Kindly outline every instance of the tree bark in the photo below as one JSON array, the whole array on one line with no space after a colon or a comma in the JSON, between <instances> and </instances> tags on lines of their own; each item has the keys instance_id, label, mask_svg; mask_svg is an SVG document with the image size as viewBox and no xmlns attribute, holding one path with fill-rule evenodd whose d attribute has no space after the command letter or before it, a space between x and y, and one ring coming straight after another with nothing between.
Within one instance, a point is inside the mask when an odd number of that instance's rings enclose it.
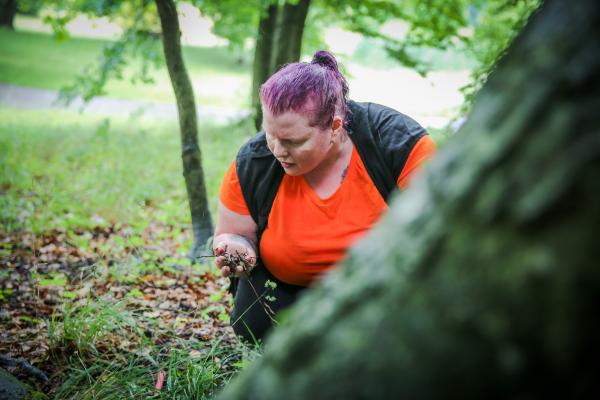
<instances>
[{"instance_id":1,"label":"tree bark","mask_svg":"<svg viewBox=\"0 0 600 400\"><path fill-rule=\"evenodd\" d=\"M575 5L561 0L548 0L519 36L477 98L468 121L405 192L396 198L382 222L351 251L342 265L303 297L266 343L264 355L228 386L220 399L441 398L599 398L598 367L600 325L597 315L600 304L600 279L598 235L600 217L600 3L595 0L582 0Z\"/></svg>"},{"instance_id":2,"label":"tree bark","mask_svg":"<svg viewBox=\"0 0 600 400\"><path fill-rule=\"evenodd\" d=\"M261 130L262 120L262 111L259 96L260 87L267 79L271 72L270 64L273 47L273 42L275 34L276 21L278 8L276 4L270 4L264 14L261 14L255 48L253 71L252 90L252 106L255 114L255 125L257 130Z\"/></svg>"},{"instance_id":3,"label":"tree bark","mask_svg":"<svg viewBox=\"0 0 600 400\"><path fill-rule=\"evenodd\" d=\"M191 253L191 257L196 258L205 254L206 243L213 233L213 227L208 203L200 149L198 141L197 118L193 89L182 56L180 40L180 31L176 7L173 0L156 0L157 7L161 23L164 54L169 74L177 102L182 148L183 173L185 180L192 221L194 237L194 243Z\"/></svg>"},{"instance_id":4,"label":"tree bark","mask_svg":"<svg viewBox=\"0 0 600 400\"><path fill-rule=\"evenodd\" d=\"M16 14L17 8L17 0L0 0L0 27L5 27L14 30L14 18Z\"/></svg>"},{"instance_id":5,"label":"tree bark","mask_svg":"<svg viewBox=\"0 0 600 400\"><path fill-rule=\"evenodd\" d=\"M311 0L300 0L295 4L287 2L282 6L270 5L266 15L261 18L255 53L255 65L253 81L253 101L255 113L255 127L259 130L262 122L262 112L258 95L259 88L272 74L285 64L299 61L301 52L302 40L306 18ZM260 50L258 65L256 56Z\"/></svg>"},{"instance_id":6,"label":"tree bark","mask_svg":"<svg viewBox=\"0 0 600 400\"><path fill-rule=\"evenodd\" d=\"M295 4L286 2L281 10L277 24L276 40L274 42L274 47L271 64L271 74L287 63L299 61L301 50L303 32L310 3L310 0L300 0Z\"/></svg>"}]
</instances>

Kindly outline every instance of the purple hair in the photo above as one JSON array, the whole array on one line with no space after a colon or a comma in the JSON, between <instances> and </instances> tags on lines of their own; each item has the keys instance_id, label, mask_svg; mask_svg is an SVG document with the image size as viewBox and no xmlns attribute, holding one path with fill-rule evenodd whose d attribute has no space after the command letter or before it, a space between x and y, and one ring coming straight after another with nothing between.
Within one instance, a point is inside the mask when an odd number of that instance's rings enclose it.
<instances>
[{"instance_id":1,"label":"purple hair","mask_svg":"<svg viewBox=\"0 0 600 400\"><path fill-rule=\"evenodd\" d=\"M267 108L273 115L277 116L291 110L311 117L313 125L323 128L329 127L336 112L344 118L347 111L348 84L339 70L337 62L333 55L326 51L320 50L315 53L310 63L302 62L288 64L270 77L261 87L260 96L263 108Z\"/></svg>"}]
</instances>

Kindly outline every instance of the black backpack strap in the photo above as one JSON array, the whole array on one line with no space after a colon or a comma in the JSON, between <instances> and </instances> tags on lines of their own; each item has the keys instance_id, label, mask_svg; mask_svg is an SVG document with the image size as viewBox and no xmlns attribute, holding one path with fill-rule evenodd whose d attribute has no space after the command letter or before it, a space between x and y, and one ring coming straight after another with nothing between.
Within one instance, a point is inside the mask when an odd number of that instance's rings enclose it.
<instances>
[{"instance_id":1,"label":"black backpack strap","mask_svg":"<svg viewBox=\"0 0 600 400\"><path fill-rule=\"evenodd\" d=\"M284 170L271 153L267 146L264 132L260 132L243 145L236 158L236 171L244 199L249 210L250 214L257 226L257 247L259 246L262 235L267 226L269 214L280 184L284 174ZM239 278L230 277L229 291L234 297L237 289ZM261 263L260 256L257 262Z\"/></svg>"},{"instance_id":2,"label":"black backpack strap","mask_svg":"<svg viewBox=\"0 0 600 400\"><path fill-rule=\"evenodd\" d=\"M349 100L346 129L357 150L370 177L381 195L387 203L392 194L397 191L397 180L416 142L427 133L421 126L409 117L390 108L372 103L359 103Z\"/></svg>"},{"instance_id":3,"label":"black backpack strap","mask_svg":"<svg viewBox=\"0 0 600 400\"><path fill-rule=\"evenodd\" d=\"M236 159L236 171L242 191L242 193L251 215L257 225L257 243L260 243L260 239L267 225L269 215L280 184L284 175L284 171L280 164L271 153L267 146L264 132L260 132L253 138L248 141L240 150Z\"/></svg>"}]
</instances>

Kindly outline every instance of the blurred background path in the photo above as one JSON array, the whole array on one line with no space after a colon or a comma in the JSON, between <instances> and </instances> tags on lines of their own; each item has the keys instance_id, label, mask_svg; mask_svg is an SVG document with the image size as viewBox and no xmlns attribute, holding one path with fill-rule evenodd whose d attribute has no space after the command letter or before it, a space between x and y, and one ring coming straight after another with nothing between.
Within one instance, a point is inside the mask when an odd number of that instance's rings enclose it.
<instances>
[{"instance_id":1,"label":"blurred background path","mask_svg":"<svg viewBox=\"0 0 600 400\"><path fill-rule=\"evenodd\" d=\"M87 114L105 116L138 116L150 117L158 119L173 119L177 117L177 104L171 103L118 99L103 96L97 97L85 104L80 97L68 105L60 100L58 91L12 85L0 83L0 107L4 106L25 109L65 109L83 112ZM210 119L215 123L223 124L237 121L249 115L249 110L244 110L232 107L201 106L197 107L198 119Z\"/></svg>"}]
</instances>

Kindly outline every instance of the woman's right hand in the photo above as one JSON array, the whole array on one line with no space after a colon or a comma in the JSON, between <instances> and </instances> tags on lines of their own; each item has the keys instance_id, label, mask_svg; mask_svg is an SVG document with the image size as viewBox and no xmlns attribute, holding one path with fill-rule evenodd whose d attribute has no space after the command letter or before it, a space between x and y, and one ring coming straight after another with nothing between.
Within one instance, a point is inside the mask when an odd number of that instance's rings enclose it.
<instances>
[{"instance_id":1,"label":"woman's right hand","mask_svg":"<svg viewBox=\"0 0 600 400\"><path fill-rule=\"evenodd\" d=\"M216 257L215 263L225 277L233 276L238 277L247 275L257 265L257 257L256 244L249 239L243 236L235 234L221 234L215 237L213 244L213 250Z\"/></svg>"}]
</instances>

